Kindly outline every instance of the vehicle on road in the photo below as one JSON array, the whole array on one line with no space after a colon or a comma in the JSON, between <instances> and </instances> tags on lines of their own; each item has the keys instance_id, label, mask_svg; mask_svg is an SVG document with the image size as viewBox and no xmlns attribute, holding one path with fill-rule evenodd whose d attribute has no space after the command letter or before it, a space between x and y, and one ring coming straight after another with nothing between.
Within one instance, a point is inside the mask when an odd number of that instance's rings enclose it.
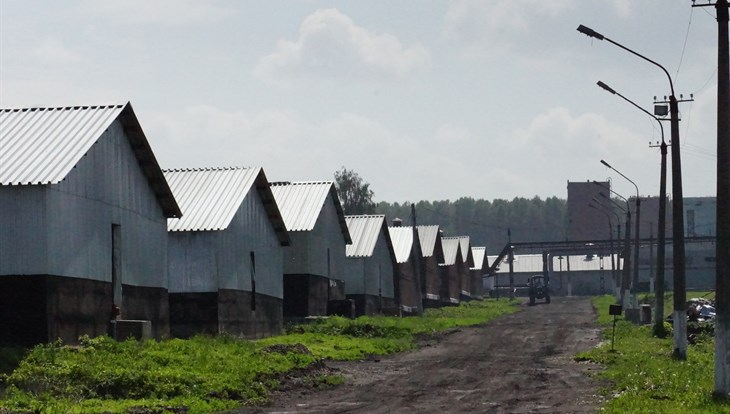
<instances>
[{"instance_id":1,"label":"vehicle on road","mask_svg":"<svg viewBox=\"0 0 730 414\"><path fill-rule=\"evenodd\" d=\"M550 299L549 284L547 279L542 275L534 275L529 278L528 283L529 295L530 301L530 305L534 305L537 298L538 299L545 299L546 303L550 304Z\"/></svg>"}]
</instances>

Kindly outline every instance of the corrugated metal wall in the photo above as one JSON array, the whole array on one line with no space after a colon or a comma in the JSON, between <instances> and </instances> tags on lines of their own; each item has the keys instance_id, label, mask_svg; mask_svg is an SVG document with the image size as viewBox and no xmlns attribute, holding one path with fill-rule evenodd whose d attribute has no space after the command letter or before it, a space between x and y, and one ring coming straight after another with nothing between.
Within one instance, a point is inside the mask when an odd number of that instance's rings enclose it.
<instances>
[{"instance_id":1,"label":"corrugated metal wall","mask_svg":"<svg viewBox=\"0 0 730 414\"><path fill-rule=\"evenodd\" d=\"M278 298L283 298L283 251L260 197L254 186L245 198L227 229L220 231L192 232L170 232L169 265L170 292L215 292L221 289L252 290L251 277L251 252L254 252L255 268L256 292Z\"/></svg>"},{"instance_id":2,"label":"corrugated metal wall","mask_svg":"<svg viewBox=\"0 0 730 414\"><path fill-rule=\"evenodd\" d=\"M292 245L284 249L284 274L308 274L329 277L333 279L342 279L345 271L345 240L335 206L330 193L325 200L324 204L313 230L308 232L296 231L291 231ZM329 250L329 266L328 263L328 248Z\"/></svg>"},{"instance_id":3,"label":"corrugated metal wall","mask_svg":"<svg viewBox=\"0 0 730 414\"><path fill-rule=\"evenodd\" d=\"M45 274L47 267L47 248L46 197L45 186L0 186L0 275L22 275Z\"/></svg>"},{"instance_id":4,"label":"corrugated metal wall","mask_svg":"<svg viewBox=\"0 0 730 414\"><path fill-rule=\"evenodd\" d=\"M122 251L122 283L139 286L166 287L166 261L167 249L166 218L144 175L119 122L115 121L61 183L45 186L45 207L41 208L32 196L25 196L16 203L32 203L25 208L38 215L36 219L46 221L37 225L26 222L24 212L20 217L26 223L15 223L16 231L40 233L23 237L47 241L33 246L21 243L9 247L23 259L25 249L31 249L33 255L48 257L45 265L32 267L34 273L76 277L111 282L111 224L121 225ZM17 270L17 265L0 263L1 274L13 274L4 269ZM17 191L32 193L39 187L19 187ZM7 232L9 223L3 221L0 233ZM4 188L3 194L11 194Z\"/></svg>"}]
</instances>

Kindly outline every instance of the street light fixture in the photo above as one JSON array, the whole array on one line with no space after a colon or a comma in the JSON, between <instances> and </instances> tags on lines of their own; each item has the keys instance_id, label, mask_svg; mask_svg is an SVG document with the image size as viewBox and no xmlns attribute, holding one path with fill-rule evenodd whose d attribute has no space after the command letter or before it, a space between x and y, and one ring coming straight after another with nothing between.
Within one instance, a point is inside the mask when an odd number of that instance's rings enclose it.
<instances>
[{"instance_id":1,"label":"street light fixture","mask_svg":"<svg viewBox=\"0 0 730 414\"><path fill-rule=\"evenodd\" d=\"M597 85L607 91L623 99L655 120L659 125L661 133L661 140L660 149L661 155L659 203L657 269L655 280L655 291L656 301L655 308L654 331L655 335L662 337L666 334L663 323L664 309L664 282L666 239L666 165L667 145L665 141L663 126L659 118L654 115L602 82L598 80Z\"/></svg>"},{"instance_id":2,"label":"street light fixture","mask_svg":"<svg viewBox=\"0 0 730 414\"><path fill-rule=\"evenodd\" d=\"M625 238L623 253L623 263L621 283L621 293L620 297L622 306L628 308L626 301L627 289L630 285L631 253L630 245L631 235L631 212L628 200L620 194L609 187L605 186L594 180L593 183L598 186L605 189L619 197L626 203L626 207L625 211L621 206L618 207L626 213ZM602 192L599 192L599 195L607 199L618 206L616 202ZM629 299L632 303L634 301Z\"/></svg>"},{"instance_id":3,"label":"street light fixture","mask_svg":"<svg viewBox=\"0 0 730 414\"><path fill-rule=\"evenodd\" d=\"M669 97L671 128L671 151L672 165L673 249L674 305L673 310L674 357L686 361L687 350L686 289L683 203L679 128L678 105L671 77L667 70L662 65L626 47L583 25L579 25L577 31L597 40L604 40L656 66L662 70L668 79L671 93Z\"/></svg>"},{"instance_id":4,"label":"street light fixture","mask_svg":"<svg viewBox=\"0 0 730 414\"><path fill-rule=\"evenodd\" d=\"M633 276L631 286L631 297L632 301L631 305L633 309L638 309L637 292L638 283L639 265L640 223L640 202L639 189L635 182L613 167L603 159L599 161L607 167L617 173L628 181L633 184L636 190L636 206L635 229L634 249L633 266Z\"/></svg>"}]
</instances>

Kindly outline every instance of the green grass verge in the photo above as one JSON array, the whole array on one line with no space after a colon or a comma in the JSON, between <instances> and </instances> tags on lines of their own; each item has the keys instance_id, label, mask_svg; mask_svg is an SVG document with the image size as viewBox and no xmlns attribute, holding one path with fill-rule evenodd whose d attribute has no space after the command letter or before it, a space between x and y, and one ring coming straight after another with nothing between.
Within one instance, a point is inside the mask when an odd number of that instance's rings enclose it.
<instances>
[{"instance_id":1,"label":"green grass verge","mask_svg":"<svg viewBox=\"0 0 730 414\"><path fill-rule=\"evenodd\" d=\"M281 374L294 370L307 370L323 359L350 360L413 349L415 337L456 327L484 323L500 315L515 311L517 302L489 300L467 302L460 306L426 310L424 317L362 317L355 320L333 317L310 324L289 327L289 334L256 341L241 340L227 336L210 337L200 336L188 340L134 341L115 342L107 337L83 338L78 346L64 346L58 343L38 346L29 351L10 350L0 353L0 367L7 367L0 375L0 412L58 413L165 413L170 412L207 413L265 402L271 390L277 388ZM311 385L315 387L336 385L343 381L337 375L315 374Z\"/></svg>"},{"instance_id":2,"label":"green grass verge","mask_svg":"<svg viewBox=\"0 0 730 414\"><path fill-rule=\"evenodd\" d=\"M610 384L605 391L608 400L602 412L613 413L730 413L730 406L728 402L714 400L711 395L714 381L714 339L710 336L701 336L696 344L689 346L686 362L672 359L673 340L671 334L665 339L653 337L651 325L636 326L619 318L616 327L615 352L612 352L610 343L613 317L608 316L608 306L616 301L611 295L594 298L593 302L599 316L599 322L606 327L603 333L605 341L598 347L578 355L577 359L595 362L603 365L607 368L598 375ZM702 296L704 292L688 293L687 298ZM671 326L665 322L665 326L671 333ZM671 312L671 297L669 308Z\"/></svg>"}]
</instances>

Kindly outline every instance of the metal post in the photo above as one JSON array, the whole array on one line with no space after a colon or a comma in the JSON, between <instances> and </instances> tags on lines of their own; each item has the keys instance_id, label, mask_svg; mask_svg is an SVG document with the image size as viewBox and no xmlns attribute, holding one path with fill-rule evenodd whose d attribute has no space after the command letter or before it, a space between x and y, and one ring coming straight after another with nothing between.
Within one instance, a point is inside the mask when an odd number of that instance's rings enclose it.
<instances>
[{"instance_id":1,"label":"metal post","mask_svg":"<svg viewBox=\"0 0 730 414\"><path fill-rule=\"evenodd\" d=\"M509 299L515 299L514 284L514 269L513 265L514 257L513 247L511 243L511 229L508 229L509 254L508 260L509 264Z\"/></svg>"}]
</instances>

